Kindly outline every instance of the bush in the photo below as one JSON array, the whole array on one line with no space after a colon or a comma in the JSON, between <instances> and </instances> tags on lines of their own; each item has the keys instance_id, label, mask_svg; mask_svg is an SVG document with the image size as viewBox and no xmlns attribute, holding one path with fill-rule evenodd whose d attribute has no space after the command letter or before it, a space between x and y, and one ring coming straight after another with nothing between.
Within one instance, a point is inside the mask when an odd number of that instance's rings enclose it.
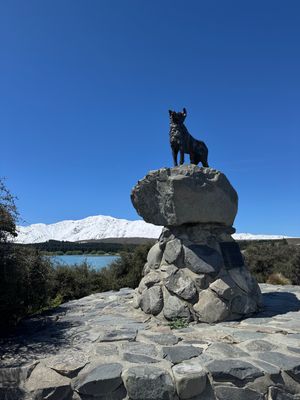
<instances>
[{"instance_id":1,"label":"bush","mask_svg":"<svg viewBox=\"0 0 300 400\"><path fill-rule=\"evenodd\" d=\"M103 282L107 288L107 289L118 290L123 287L136 288L141 280L143 268L147 260L147 255L151 245L140 245L132 252L121 252L119 259L113 262L107 267L102 269L100 273L103 279Z\"/></svg>"},{"instance_id":2,"label":"bush","mask_svg":"<svg viewBox=\"0 0 300 400\"><path fill-rule=\"evenodd\" d=\"M293 284L298 285L300 284L300 247L296 245L290 245L285 241L282 242L254 243L249 244L244 252L246 263L253 274L259 282L266 282L270 279L280 279L284 282L285 278Z\"/></svg>"},{"instance_id":3,"label":"bush","mask_svg":"<svg viewBox=\"0 0 300 400\"><path fill-rule=\"evenodd\" d=\"M34 313L47 306L51 297L53 268L49 260L44 258L34 250L27 248L16 247L8 243L0 245L0 324L7 327L16 325L21 318L27 315Z\"/></svg>"}]
</instances>

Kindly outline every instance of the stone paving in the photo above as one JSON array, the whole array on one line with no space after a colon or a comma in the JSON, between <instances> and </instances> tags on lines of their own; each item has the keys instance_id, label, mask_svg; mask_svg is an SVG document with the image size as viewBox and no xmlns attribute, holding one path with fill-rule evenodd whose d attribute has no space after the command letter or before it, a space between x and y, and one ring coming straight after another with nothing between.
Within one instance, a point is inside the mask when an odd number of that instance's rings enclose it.
<instances>
[{"instance_id":1,"label":"stone paving","mask_svg":"<svg viewBox=\"0 0 300 400\"><path fill-rule=\"evenodd\" d=\"M225 322L212 325L203 323L199 324L192 323L185 328L172 330L166 321L147 315L133 307L133 289L123 289L118 292L101 293L66 303L45 315L26 320L14 337L0 339L0 400L38 399L65 400L117 400L121 399L144 400L193 399L214 400L260 400L300 400L300 286L277 286L260 284L263 294L264 308L260 313L239 321Z\"/></svg>"}]
</instances>

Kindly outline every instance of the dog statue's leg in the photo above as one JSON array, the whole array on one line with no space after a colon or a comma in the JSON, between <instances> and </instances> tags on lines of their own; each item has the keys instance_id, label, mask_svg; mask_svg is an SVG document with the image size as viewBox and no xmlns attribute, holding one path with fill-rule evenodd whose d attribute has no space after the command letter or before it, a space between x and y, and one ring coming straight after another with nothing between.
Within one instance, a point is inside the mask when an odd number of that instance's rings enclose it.
<instances>
[{"instance_id":1,"label":"dog statue's leg","mask_svg":"<svg viewBox=\"0 0 300 400\"><path fill-rule=\"evenodd\" d=\"M184 152L181 148L180 150L180 164L181 166L184 162Z\"/></svg>"},{"instance_id":2,"label":"dog statue's leg","mask_svg":"<svg viewBox=\"0 0 300 400\"><path fill-rule=\"evenodd\" d=\"M209 155L205 154L201 159L201 160L203 167L209 167L207 159L208 158L207 156Z\"/></svg>"},{"instance_id":3,"label":"dog statue's leg","mask_svg":"<svg viewBox=\"0 0 300 400\"><path fill-rule=\"evenodd\" d=\"M172 153L173 157L174 166L177 166L178 164L177 162L178 150L172 149Z\"/></svg>"},{"instance_id":4,"label":"dog statue's leg","mask_svg":"<svg viewBox=\"0 0 300 400\"><path fill-rule=\"evenodd\" d=\"M192 152L190 154L190 163L193 164L197 165L198 163L196 160L195 154Z\"/></svg>"}]
</instances>

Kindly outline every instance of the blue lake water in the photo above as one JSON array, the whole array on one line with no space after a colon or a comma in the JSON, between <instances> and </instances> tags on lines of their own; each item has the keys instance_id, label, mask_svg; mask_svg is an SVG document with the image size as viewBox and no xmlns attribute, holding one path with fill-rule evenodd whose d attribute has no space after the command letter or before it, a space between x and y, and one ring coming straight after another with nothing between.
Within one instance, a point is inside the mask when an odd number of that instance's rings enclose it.
<instances>
[{"instance_id":1,"label":"blue lake water","mask_svg":"<svg viewBox=\"0 0 300 400\"><path fill-rule=\"evenodd\" d=\"M112 262L118 259L120 257L116 256L99 256L79 255L59 255L55 256L51 256L51 260L55 263L66 265L71 265L80 264L85 261L94 269L99 270L102 268L107 266Z\"/></svg>"}]
</instances>

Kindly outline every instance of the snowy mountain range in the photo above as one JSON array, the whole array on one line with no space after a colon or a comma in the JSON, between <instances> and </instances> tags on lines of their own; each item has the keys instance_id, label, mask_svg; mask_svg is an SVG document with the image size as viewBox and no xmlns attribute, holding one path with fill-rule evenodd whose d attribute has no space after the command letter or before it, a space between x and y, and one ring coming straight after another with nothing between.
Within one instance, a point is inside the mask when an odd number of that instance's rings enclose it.
<instances>
[{"instance_id":1,"label":"snowy mountain range","mask_svg":"<svg viewBox=\"0 0 300 400\"><path fill-rule=\"evenodd\" d=\"M50 240L69 241L73 242L78 241L106 239L107 238L158 238L161 232L162 227L147 223L142 220L131 221L123 219L119 219L108 216L97 215L78 220L67 220L51 224L34 224L27 226L18 226L18 237L14 240L18 243L35 243L44 242ZM237 240L281 239L287 236L277 235L255 235L247 233L237 233L232 236Z\"/></svg>"}]
</instances>

